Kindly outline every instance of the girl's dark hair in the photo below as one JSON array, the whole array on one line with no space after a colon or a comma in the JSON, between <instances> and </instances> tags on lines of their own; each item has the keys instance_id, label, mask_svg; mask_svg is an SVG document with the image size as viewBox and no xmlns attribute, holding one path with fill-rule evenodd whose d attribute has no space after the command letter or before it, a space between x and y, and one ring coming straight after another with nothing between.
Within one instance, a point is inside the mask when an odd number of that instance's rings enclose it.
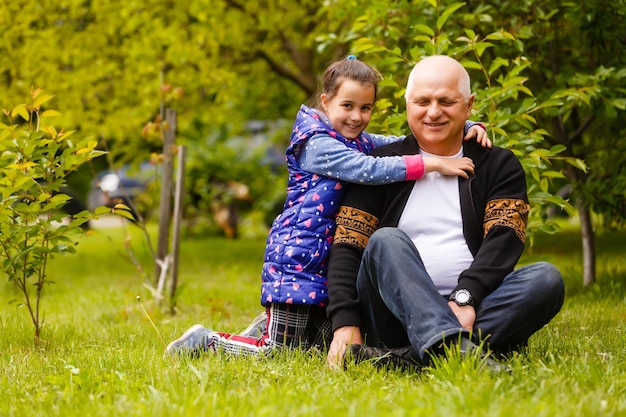
<instances>
[{"instance_id":1,"label":"girl's dark hair","mask_svg":"<svg viewBox=\"0 0 626 417\"><path fill-rule=\"evenodd\" d=\"M371 84L374 88L374 100L376 99L378 82L382 77L378 71L363 62L356 59L352 56L347 59L342 59L331 64L326 70L323 76L321 86L315 96L310 99L311 107L322 109L320 95L325 94L330 100L334 97L344 80L349 79L364 84Z\"/></svg>"}]
</instances>

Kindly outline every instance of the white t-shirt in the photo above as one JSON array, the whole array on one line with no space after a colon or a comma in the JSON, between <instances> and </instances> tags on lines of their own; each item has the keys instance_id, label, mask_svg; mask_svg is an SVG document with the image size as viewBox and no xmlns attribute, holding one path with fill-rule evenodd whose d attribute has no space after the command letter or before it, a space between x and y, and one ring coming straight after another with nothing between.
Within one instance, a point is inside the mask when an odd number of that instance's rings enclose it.
<instances>
[{"instance_id":1,"label":"white t-shirt","mask_svg":"<svg viewBox=\"0 0 626 417\"><path fill-rule=\"evenodd\" d=\"M460 273L468 268L473 261L473 257L464 238L460 202L458 176L446 176L436 172L431 172L421 179L416 181L398 224L398 228L408 234L418 250L426 269L439 292L443 295L450 294L457 284ZM461 149L458 154L447 158L461 158L463 154ZM426 153L421 151L422 156L435 156Z\"/></svg>"}]
</instances>

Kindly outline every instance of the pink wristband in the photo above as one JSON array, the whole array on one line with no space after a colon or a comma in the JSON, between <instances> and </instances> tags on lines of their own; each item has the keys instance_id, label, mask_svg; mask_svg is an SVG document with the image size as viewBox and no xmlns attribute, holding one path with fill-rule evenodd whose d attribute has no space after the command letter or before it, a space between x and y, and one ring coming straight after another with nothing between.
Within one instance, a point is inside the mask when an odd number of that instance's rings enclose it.
<instances>
[{"instance_id":1,"label":"pink wristband","mask_svg":"<svg viewBox=\"0 0 626 417\"><path fill-rule=\"evenodd\" d=\"M414 155L404 155L403 158L405 163L406 169L406 175L405 180L416 180L422 178L424 175L425 168L424 167L424 162L422 156L418 154Z\"/></svg>"}]
</instances>

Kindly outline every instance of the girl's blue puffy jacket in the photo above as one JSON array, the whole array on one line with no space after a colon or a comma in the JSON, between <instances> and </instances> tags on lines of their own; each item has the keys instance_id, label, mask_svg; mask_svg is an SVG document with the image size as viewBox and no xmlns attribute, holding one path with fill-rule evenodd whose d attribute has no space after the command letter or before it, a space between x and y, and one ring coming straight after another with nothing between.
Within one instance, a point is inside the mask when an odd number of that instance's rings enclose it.
<instances>
[{"instance_id":1,"label":"girl's blue puffy jacket","mask_svg":"<svg viewBox=\"0 0 626 417\"><path fill-rule=\"evenodd\" d=\"M263 266L261 302L264 306L270 303L287 303L326 306L328 302L327 289L327 260L335 229L335 218L342 199L345 182L307 172L300 167L297 160L299 149L307 140L316 135L330 135L351 148L369 154L373 146L369 136L365 133L353 140L347 140L332 129L315 110L303 105L297 115L286 154L287 165L289 173L286 201L282 212L274 221L268 236Z\"/></svg>"}]
</instances>

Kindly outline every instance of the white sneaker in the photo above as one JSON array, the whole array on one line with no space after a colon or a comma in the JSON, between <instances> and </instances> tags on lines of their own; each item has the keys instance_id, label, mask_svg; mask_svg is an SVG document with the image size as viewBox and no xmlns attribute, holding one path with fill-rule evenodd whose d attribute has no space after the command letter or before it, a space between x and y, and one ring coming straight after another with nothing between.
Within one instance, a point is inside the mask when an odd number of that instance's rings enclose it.
<instances>
[{"instance_id":1,"label":"white sneaker","mask_svg":"<svg viewBox=\"0 0 626 417\"><path fill-rule=\"evenodd\" d=\"M190 328L180 337L169 344L166 349L166 353L172 356L179 355L184 355L197 356L201 353L209 350L209 345L211 336L214 332L211 330L204 327L199 324L196 324Z\"/></svg>"},{"instance_id":2,"label":"white sneaker","mask_svg":"<svg viewBox=\"0 0 626 417\"><path fill-rule=\"evenodd\" d=\"M263 312L256 316L247 328L238 334L241 336L248 337L255 337L260 338L265 331L267 327L267 312L263 310Z\"/></svg>"}]
</instances>

